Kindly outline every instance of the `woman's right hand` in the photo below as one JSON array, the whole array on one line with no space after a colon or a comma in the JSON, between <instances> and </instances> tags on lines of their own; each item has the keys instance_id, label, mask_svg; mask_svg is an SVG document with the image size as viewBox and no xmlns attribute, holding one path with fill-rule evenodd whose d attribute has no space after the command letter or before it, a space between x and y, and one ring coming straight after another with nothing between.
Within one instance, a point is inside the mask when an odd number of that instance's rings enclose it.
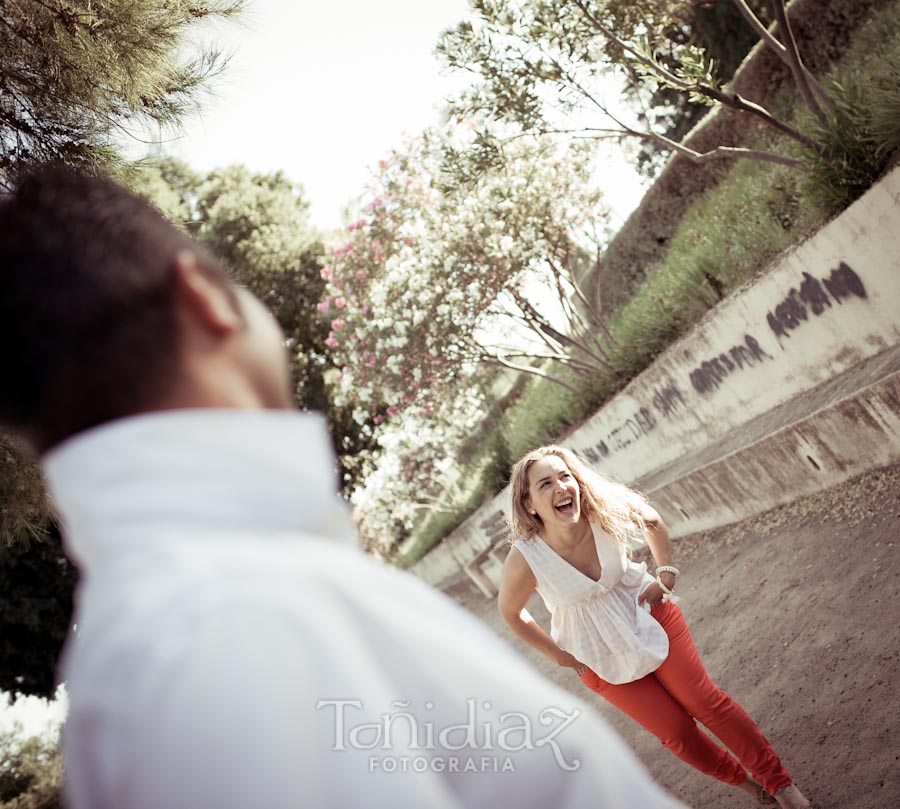
<instances>
[{"instance_id":1,"label":"woman's right hand","mask_svg":"<svg viewBox=\"0 0 900 809\"><path fill-rule=\"evenodd\" d=\"M556 655L555 660L560 666L573 668L579 677L584 674L588 667L572 655L564 650L559 650L559 653Z\"/></svg>"}]
</instances>

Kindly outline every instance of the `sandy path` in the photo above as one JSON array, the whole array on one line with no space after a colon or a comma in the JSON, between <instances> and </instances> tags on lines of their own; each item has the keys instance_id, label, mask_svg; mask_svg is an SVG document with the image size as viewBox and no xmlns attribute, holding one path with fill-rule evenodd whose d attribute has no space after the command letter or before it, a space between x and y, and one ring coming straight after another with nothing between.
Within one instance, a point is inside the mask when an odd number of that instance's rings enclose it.
<instances>
[{"instance_id":1,"label":"sandy path","mask_svg":"<svg viewBox=\"0 0 900 809\"><path fill-rule=\"evenodd\" d=\"M817 809L894 809L900 806L900 535L900 466L856 478L844 485L737 525L676 540L675 558L682 571L678 586L682 608L701 656L712 678L744 706L773 744L798 785L814 799ZM514 638L502 623L494 606L461 579L450 593L518 647L546 675L584 697L611 721L660 783L694 809L754 806L747 796L691 769L662 748L654 738L612 709L583 686L569 669L563 671ZM543 606L533 600L529 608L546 630L549 626Z\"/></svg>"}]
</instances>

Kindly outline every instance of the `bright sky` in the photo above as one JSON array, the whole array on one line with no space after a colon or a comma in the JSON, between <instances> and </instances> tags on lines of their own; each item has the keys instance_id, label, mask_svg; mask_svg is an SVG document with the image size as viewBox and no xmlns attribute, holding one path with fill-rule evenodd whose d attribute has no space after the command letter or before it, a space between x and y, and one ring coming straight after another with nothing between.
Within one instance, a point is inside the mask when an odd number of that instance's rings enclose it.
<instances>
[{"instance_id":1,"label":"bright sky","mask_svg":"<svg viewBox=\"0 0 900 809\"><path fill-rule=\"evenodd\" d=\"M203 114L188 123L183 137L165 146L200 171L238 162L260 171L281 170L305 187L314 223L326 229L340 225L343 206L363 192L369 168L401 142L404 133L414 134L439 120L439 102L468 81L462 74L447 75L432 52L441 32L469 15L467 0L389 0L328 3L291 0L250 0L241 22L214 28L214 39L234 56L227 72L216 81L214 97L205 102ZM619 160L603 169L608 202L622 218L640 200L641 190L633 172Z\"/></svg>"},{"instance_id":2,"label":"bright sky","mask_svg":"<svg viewBox=\"0 0 900 809\"><path fill-rule=\"evenodd\" d=\"M21 697L12 705L7 704L8 695L0 690L0 732L9 731L19 726L23 736L51 734L56 735L65 717L67 706L67 699L64 689L60 687L54 700L50 701L35 697Z\"/></svg>"},{"instance_id":3,"label":"bright sky","mask_svg":"<svg viewBox=\"0 0 900 809\"><path fill-rule=\"evenodd\" d=\"M439 120L436 108L440 99L462 84L461 79L443 75L432 51L441 31L463 18L468 8L466 0L381 0L374 2L313 3L308 0L250 0L240 23L216 27L216 40L234 55L228 69L215 83L215 96L204 104L203 115L188 124L184 137L166 147L202 170L240 161L257 170L281 170L305 186L316 224L327 228L340 224L342 206L363 191L368 169L400 142L404 132L414 133Z\"/></svg>"}]
</instances>

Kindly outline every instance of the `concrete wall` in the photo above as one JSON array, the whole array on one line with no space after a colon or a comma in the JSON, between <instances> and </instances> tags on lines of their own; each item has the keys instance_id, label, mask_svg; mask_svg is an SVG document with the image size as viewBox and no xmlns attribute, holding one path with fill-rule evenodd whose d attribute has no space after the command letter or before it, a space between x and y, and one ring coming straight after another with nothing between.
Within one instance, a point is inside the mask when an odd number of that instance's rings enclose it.
<instances>
[{"instance_id":1,"label":"concrete wall","mask_svg":"<svg viewBox=\"0 0 900 809\"><path fill-rule=\"evenodd\" d=\"M861 393L897 371L893 349L900 344L900 265L895 234L900 233L900 170L894 171L813 237L781 257L762 276L732 294L563 442L606 476L642 487L669 523L673 536L732 522L853 474L900 458L895 386L859 400ZM494 591L509 497L507 490L487 503L411 569L436 586L465 568L487 595ZM773 437L851 399L866 403L829 420L827 437L811 428ZM811 482L800 483L792 458L796 459Z\"/></svg>"}]
</instances>

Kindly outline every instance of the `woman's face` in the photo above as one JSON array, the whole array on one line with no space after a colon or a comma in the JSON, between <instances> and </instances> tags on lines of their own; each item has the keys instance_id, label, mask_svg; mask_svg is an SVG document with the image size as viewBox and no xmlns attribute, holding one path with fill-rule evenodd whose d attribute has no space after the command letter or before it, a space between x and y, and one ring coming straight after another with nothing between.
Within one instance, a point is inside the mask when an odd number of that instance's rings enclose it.
<instances>
[{"instance_id":1,"label":"woman's face","mask_svg":"<svg viewBox=\"0 0 900 809\"><path fill-rule=\"evenodd\" d=\"M528 471L528 495L524 502L527 511L540 517L545 526L570 526L579 522L581 514L580 492L578 483L571 473L565 461L560 456L550 455L542 458L532 464Z\"/></svg>"}]
</instances>

